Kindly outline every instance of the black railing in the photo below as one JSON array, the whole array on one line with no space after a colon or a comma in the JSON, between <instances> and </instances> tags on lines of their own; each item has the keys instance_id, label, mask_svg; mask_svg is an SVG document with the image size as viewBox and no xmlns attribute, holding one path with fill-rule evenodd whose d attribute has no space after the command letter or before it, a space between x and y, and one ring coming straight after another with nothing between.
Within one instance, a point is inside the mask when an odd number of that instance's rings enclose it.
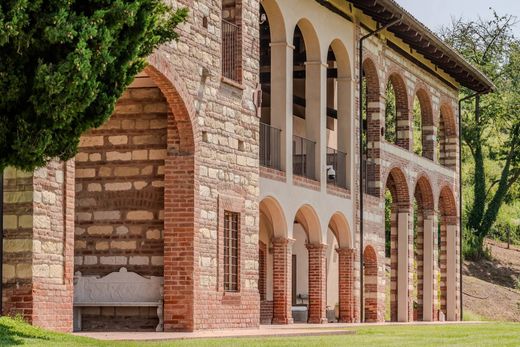
<instances>
[{"instance_id":1,"label":"black railing","mask_svg":"<svg viewBox=\"0 0 520 347\"><path fill-rule=\"evenodd\" d=\"M347 154L338 150L327 147L327 182L336 186L344 188L347 188L346 166L347 162Z\"/></svg>"},{"instance_id":2,"label":"black railing","mask_svg":"<svg viewBox=\"0 0 520 347\"><path fill-rule=\"evenodd\" d=\"M305 177L314 180L316 179L315 172L315 151L316 143L308 139L293 135L293 174Z\"/></svg>"},{"instance_id":3,"label":"black railing","mask_svg":"<svg viewBox=\"0 0 520 347\"><path fill-rule=\"evenodd\" d=\"M270 125L264 123L260 123L260 165L265 167L272 168L277 170L281 170L281 130Z\"/></svg>"},{"instance_id":4,"label":"black railing","mask_svg":"<svg viewBox=\"0 0 520 347\"><path fill-rule=\"evenodd\" d=\"M240 82L240 26L225 20L222 20L222 76L231 80L238 82Z\"/></svg>"}]
</instances>

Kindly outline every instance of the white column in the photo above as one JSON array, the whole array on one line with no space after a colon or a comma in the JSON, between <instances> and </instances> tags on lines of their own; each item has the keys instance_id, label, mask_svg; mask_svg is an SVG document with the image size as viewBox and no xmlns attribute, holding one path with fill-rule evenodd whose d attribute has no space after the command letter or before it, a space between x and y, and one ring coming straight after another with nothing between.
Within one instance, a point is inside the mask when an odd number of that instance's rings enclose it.
<instances>
[{"instance_id":1,"label":"white column","mask_svg":"<svg viewBox=\"0 0 520 347\"><path fill-rule=\"evenodd\" d=\"M409 282L408 284L409 268L409 261L408 257L409 251L409 212L404 212L398 213L398 258L397 301L398 301L397 306L397 318L399 322L407 322L408 318Z\"/></svg>"},{"instance_id":2,"label":"white column","mask_svg":"<svg viewBox=\"0 0 520 347\"><path fill-rule=\"evenodd\" d=\"M315 178L321 182L321 190L326 189L326 143L327 139L326 134L326 113L327 101L326 97L327 69L327 65L317 61L309 61L305 63L306 67L305 95L306 103L305 121L306 127L306 137L311 140L316 142L315 162L314 171Z\"/></svg>"},{"instance_id":3,"label":"white column","mask_svg":"<svg viewBox=\"0 0 520 347\"><path fill-rule=\"evenodd\" d=\"M281 137L281 169L286 172L286 176L289 183L292 179L292 145L293 123L293 102L292 98L293 92L293 54L294 46L283 41L270 43L271 50L271 125L282 130Z\"/></svg>"},{"instance_id":4,"label":"white column","mask_svg":"<svg viewBox=\"0 0 520 347\"><path fill-rule=\"evenodd\" d=\"M353 129L352 118L352 92L351 94L353 81L350 77L341 77L337 79L338 96L337 94L337 109L338 113L337 126L337 136L338 150L344 153L347 153L345 173L346 171L346 181L348 187L352 187L350 179L351 179L351 171L352 165L351 163L352 153L351 149L354 148L352 142L355 135L352 130Z\"/></svg>"},{"instance_id":5,"label":"white column","mask_svg":"<svg viewBox=\"0 0 520 347\"><path fill-rule=\"evenodd\" d=\"M434 284L434 216L429 215L424 221L423 238L424 239L423 244L423 321L433 321Z\"/></svg>"},{"instance_id":6,"label":"white column","mask_svg":"<svg viewBox=\"0 0 520 347\"><path fill-rule=\"evenodd\" d=\"M458 270L456 264L456 245L457 227L454 225L447 225L447 246L446 244L447 252L447 276L446 280L447 302L447 320L452 321L456 320L456 305L457 307L456 298L456 276Z\"/></svg>"}]
</instances>

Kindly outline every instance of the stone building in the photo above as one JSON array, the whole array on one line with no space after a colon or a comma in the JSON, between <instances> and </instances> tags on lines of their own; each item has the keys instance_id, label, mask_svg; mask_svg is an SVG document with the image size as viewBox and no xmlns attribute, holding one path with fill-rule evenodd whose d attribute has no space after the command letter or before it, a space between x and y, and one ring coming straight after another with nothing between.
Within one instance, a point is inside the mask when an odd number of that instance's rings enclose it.
<instances>
[{"instance_id":1,"label":"stone building","mask_svg":"<svg viewBox=\"0 0 520 347\"><path fill-rule=\"evenodd\" d=\"M492 83L392 0L362 1L268 0L178 1L173 5L190 7L189 20L179 28L180 40L160 48L118 102L109 122L83 135L77 157L65 163L55 161L31 174L7 168L4 179L4 242L2 303L5 314L21 314L33 324L61 331L72 331L74 282L75 276L106 276L123 268L144 277L155 276L163 280L162 297L165 332L294 323L306 319L311 323L346 322L459 320L461 316L460 275L458 91L463 86L482 93L492 90ZM154 307L92 306L82 310L83 330L154 329L158 318ZM365 39L360 56L360 38L379 28L377 33Z\"/></svg>"}]
</instances>

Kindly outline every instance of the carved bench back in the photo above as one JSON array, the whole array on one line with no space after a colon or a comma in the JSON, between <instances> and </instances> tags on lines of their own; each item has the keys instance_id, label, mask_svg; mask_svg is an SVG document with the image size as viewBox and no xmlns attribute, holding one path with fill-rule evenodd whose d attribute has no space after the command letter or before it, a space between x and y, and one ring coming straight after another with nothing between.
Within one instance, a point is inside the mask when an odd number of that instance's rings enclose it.
<instances>
[{"instance_id":1,"label":"carved bench back","mask_svg":"<svg viewBox=\"0 0 520 347\"><path fill-rule=\"evenodd\" d=\"M151 302L158 302L162 301L162 296L163 278L154 276L147 278L143 277L136 273L127 271L123 266L118 272L114 272L100 278L92 276L81 276L81 273L76 273L74 280L74 304L114 303L123 302L128 303Z\"/></svg>"}]
</instances>

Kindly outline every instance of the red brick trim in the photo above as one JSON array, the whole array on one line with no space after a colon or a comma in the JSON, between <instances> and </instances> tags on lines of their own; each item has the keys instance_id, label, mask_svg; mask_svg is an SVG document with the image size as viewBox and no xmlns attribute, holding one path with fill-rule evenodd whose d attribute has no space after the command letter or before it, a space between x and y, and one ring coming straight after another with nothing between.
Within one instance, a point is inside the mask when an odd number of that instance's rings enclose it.
<instances>
[{"instance_id":1,"label":"red brick trim","mask_svg":"<svg viewBox=\"0 0 520 347\"><path fill-rule=\"evenodd\" d=\"M280 171L275 169L260 166L260 177L269 179L281 182L286 182L286 174L284 171Z\"/></svg>"},{"instance_id":2,"label":"red brick trim","mask_svg":"<svg viewBox=\"0 0 520 347\"><path fill-rule=\"evenodd\" d=\"M308 189L316 191L320 191L321 190L321 186L319 181L317 181L304 177L295 175L294 177L293 175L293 183L295 186L299 186Z\"/></svg>"},{"instance_id":3,"label":"red brick trim","mask_svg":"<svg viewBox=\"0 0 520 347\"><path fill-rule=\"evenodd\" d=\"M328 186L327 184L327 194L333 195L341 198L350 199L351 197L351 193L349 189L344 188L329 184Z\"/></svg>"}]
</instances>

